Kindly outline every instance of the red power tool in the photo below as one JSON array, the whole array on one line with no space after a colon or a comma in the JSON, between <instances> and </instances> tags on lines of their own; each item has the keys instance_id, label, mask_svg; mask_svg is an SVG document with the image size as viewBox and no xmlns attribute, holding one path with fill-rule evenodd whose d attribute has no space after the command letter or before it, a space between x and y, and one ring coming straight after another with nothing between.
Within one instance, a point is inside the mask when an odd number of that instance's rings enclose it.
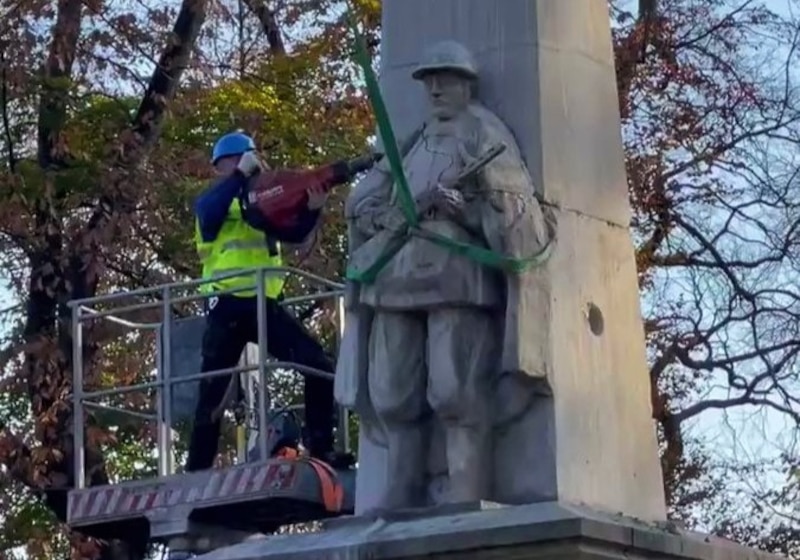
<instances>
[{"instance_id":1,"label":"red power tool","mask_svg":"<svg viewBox=\"0 0 800 560\"><path fill-rule=\"evenodd\" d=\"M290 227L295 223L298 215L306 207L308 200L307 190L313 186L322 186L327 193L338 185L346 184L357 174L371 168L380 156L370 154L347 160L343 160L315 168L302 170L293 169L263 170L252 177L241 201L245 219L255 227L259 220L259 216L251 216L253 212L264 218L272 225L279 227ZM248 219L249 214L253 219Z\"/></svg>"}]
</instances>

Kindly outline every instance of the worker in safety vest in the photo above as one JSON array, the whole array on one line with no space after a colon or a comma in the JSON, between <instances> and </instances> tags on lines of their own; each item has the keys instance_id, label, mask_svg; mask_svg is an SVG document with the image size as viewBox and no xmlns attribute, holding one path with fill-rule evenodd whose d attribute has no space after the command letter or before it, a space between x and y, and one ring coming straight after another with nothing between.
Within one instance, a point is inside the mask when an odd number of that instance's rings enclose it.
<instances>
[{"instance_id":1,"label":"worker in safety vest","mask_svg":"<svg viewBox=\"0 0 800 560\"><path fill-rule=\"evenodd\" d=\"M280 230L263 223L263 231L256 230L243 220L239 197L249 177L262 168L253 140L244 133L234 132L222 136L213 147L211 162L220 178L198 197L195 204L196 225L195 240L202 263L204 280L237 269L283 265L280 243L301 243L314 230L328 195L319 187L309 187L308 206L291 229ZM210 295L206 307L207 322L202 344L202 372L236 367L247 342L257 343L257 298L255 289L229 294L212 295L219 291L255 285L255 274L219 280L205 284L203 289ZM281 361L297 363L332 373L335 366L326 356L322 348L280 304L284 281L283 276L267 276L265 286L267 301L266 313L268 352ZM333 449L334 410L333 381L315 376L306 376L304 389L306 421L304 443L312 456L335 466L348 466L352 458L337 455ZM232 375L223 375L201 381L186 471L210 469L217 453L221 422L214 412L219 408Z\"/></svg>"}]
</instances>

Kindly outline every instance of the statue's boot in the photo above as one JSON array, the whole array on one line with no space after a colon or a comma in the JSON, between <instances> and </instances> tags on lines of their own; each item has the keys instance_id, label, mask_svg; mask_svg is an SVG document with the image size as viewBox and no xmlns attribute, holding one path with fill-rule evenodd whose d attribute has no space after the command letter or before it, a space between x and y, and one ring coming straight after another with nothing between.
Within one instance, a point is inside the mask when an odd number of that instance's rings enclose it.
<instances>
[{"instance_id":1,"label":"statue's boot","mask_svg":"<svg viewBox=\"0 0 800 560\"><path fill-rule=\"evenodd\" d=\"M490 434L488 428L467 426L449 425L446 429L446 445L449 479L448 503L462 503L490 499L491 481L491 467L492 459Z\"/></svg>"},{"instance_id":2,"label":"statue's boot","mask_svg":"<svg viewBox=\"0 0 800 560\"><path fill-rule=\"evenodd\" d=\"M386 430L388 451L387 472L387 485L381 505L382 509L392 510L396 509L420 507L425 505L425 490L427 455L427 435L424 427L410 423L388 425Z\"/></svg>"}]
</instances>

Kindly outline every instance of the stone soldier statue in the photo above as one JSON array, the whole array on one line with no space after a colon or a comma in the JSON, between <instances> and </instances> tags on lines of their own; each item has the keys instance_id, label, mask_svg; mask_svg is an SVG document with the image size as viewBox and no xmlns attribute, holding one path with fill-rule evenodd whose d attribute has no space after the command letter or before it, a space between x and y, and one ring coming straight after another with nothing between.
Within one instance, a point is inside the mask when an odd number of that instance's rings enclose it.
<instances>
[{"instance_id":1,"label":"stone soldier statue","mask_svg":"<svg viewBox=\"0 0 800 560\"><path fill-rule=\"evenodd\" d=\"M504 273L427 239L425 231L519 259L541 252L548 242L547 228L530 177L511 132L497 116L472 98L478 75L472 54L461 44L447 40L433 46L412 76L425 85L432 109L428 119L400 148L406 179L419 215L419 232L404 238L372 282L352 283L348 286L346 330L337 368L336 395L340 403L356 411L370 437L387 449L386 481L376 504L383 509L429 505L428 491L436 452L442 456L448 481L445 503L489 499L493 483L492 436L499 410L495 397L502 374L510 372L546 378L545 358L536 352L543 344L523 344L522 337L535 337L537 317L520 313L520 300L535 301L536 294L523 289L525 274ZM391 253L388 231L403 220L386 157L354 189L346 204L351 262L355 267L381 259L377 253ZM506 149L465 177L465 170L499 145ZM434 420L443 434L443 446L431 445ZM361 470L372 466L360 463Z\"/></svg>"}]
</instances>

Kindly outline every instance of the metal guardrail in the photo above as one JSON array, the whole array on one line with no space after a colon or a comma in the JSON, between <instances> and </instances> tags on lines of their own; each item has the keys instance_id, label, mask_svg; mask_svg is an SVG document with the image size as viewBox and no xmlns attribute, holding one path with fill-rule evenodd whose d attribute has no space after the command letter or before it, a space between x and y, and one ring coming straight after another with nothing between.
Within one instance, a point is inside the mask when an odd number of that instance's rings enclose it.
<instances>
[{"instance_id":1,"label":"metal guardrail","mask_svg":"<svg viewBox=\"0 0 800 560\"><path fill-rule=\"evenodd\" d=\"M267 362L267 333L265 281L268 275L295 275L326 288L324 292L282 299L281 304L286 306L304 302L337 298L337 335L341 341L344 317L343 308L343 285L293 267L261 267L220 274L211 279L197 279L71 301L73 348L73 416L74 488L81 489L86 487L85 464L85 409L89 408L116 412L157 422L158 475L163 476L173 474L172 453L172 390L174 385L225 375L257 371L259 387L258 396L258 443L260 457L267 457L267 410L269 405L266 387L268 371L276 369L294 369L304 374L332 378L333 374L291 362ZM170 341L173 322L173 306L178 303L192 302L220 295L252 290L255 288L257 301L257 364L204 372L175 379L170 374L171 345L161 341ZM103 319L126 328L155 331L156 337L156 380L120 387L90 391L84 391L83 335L84 321ZM89 401L98 398L147 390L156 389L156 410L154 415ZM212 294L198 293L175 297L174 291L195 288L224 279L255 275L254 283L236 289L216 291ZM161 308L162 321L147 323L129 321L120 317L122 313L155 308ZM104 310L94 309L101 304L115 304L124 298L156 298L160 300L122 306ZM340 409L340 434L347 448L347 412Z\"/></svg>"}]
</instances>

